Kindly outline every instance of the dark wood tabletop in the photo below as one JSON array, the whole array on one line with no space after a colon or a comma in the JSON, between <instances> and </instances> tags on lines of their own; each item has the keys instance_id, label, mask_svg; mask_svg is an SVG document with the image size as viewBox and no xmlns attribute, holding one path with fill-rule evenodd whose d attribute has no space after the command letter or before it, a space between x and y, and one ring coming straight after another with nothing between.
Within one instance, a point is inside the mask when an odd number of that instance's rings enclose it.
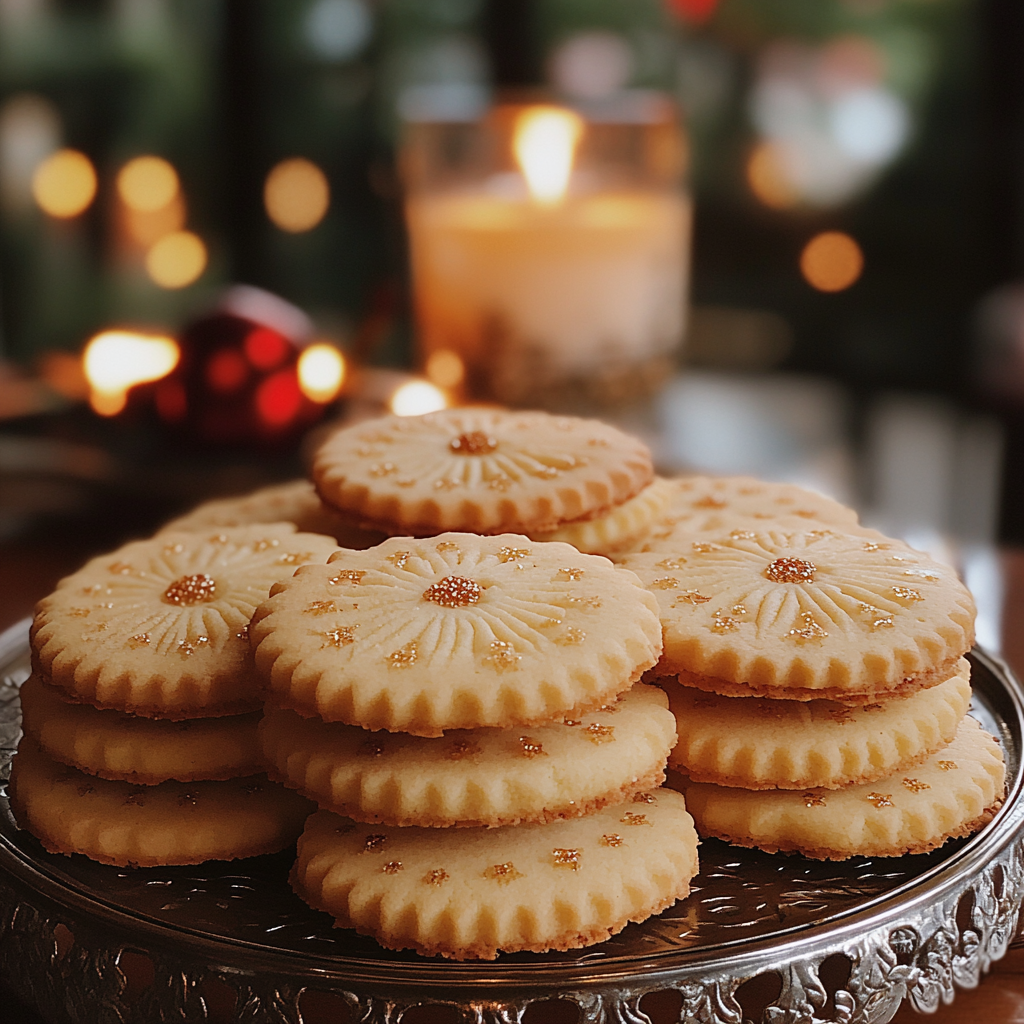
<instances>
[{"instance_id":1,"label":"dark wood tabletop","mask_svg":"<svg viewBox=\"0 0 1024 1024\"><path fill-rule=\"evenodd\" d=\"M47 536L0 543L0 630L31 614L35 601L49 593L61 577L76 569L89 556L100 552L82 535L70 530ZM905 1003L894 1018L895 1024L930 1021L936 1024L1024 1024L1024 948L1011 950L1005 958L997 963L975 991L959 991L953 1004L942 1007L931 1018L919 1015ZM1024 674L1024 550L1002 550L999 555L1005 581L1002 627L1002 655L1018 673ZM0 978L0 1020L5 1024L47 1024L3 991ZM316 1024L339 1021L334 1011L321 1015L311 1006L303 1024ZM574 1024L574 1013L563 1020L538 1019L531 1024ZM416 1016L416 1024L435 1024L429 1014Z\"/></svg>"}]
</instances>

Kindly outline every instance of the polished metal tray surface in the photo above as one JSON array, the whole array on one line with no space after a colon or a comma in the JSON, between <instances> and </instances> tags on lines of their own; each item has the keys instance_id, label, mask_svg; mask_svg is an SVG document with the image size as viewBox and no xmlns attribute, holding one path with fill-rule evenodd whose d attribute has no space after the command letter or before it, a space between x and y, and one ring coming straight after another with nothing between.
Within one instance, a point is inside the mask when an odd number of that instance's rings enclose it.
<instances>
[{"instance_id":1,"label":"polished metal tray surface","mask_svg":"<svg viewBox=\"0 0 1024 1024\"><path fill-rule=\"evenodd\" d=\"M905 995L922 1011L952 999L955 985L968 988L1009 945L1024 893L1022 745L1024 741L1024 691L1003 662L978 650L973 655L974 715L1000 739L1007 759L1009 793L996 818L978 834L926 855L827 862L746 850L708 839L700 848L701 869L689 897L641 925L631 925L606 943L567 953L502 955L495 962L459 963L383 949L370 939L335 927L328 916L310 909L292 893L286 881L292 853L182 868L121 869L47 853L31 835L19 828L0 789L0 976L52 1021L238 1021L301 1024L313 998L334 999L343 1020L391 1024L416 1004L445 1003L457 1019L506 1024L521 1021L535 1002L559 998L577 1004L579 1020L644 1024L665 1019L721 1024L763 1021L773 1024L880 1024L889 1020ZM29 672L27 622L0 634L0 779L5 780L21 730L18 688ZM142 988L130 965L144 963Z\"/></svg>"}]
</instances>

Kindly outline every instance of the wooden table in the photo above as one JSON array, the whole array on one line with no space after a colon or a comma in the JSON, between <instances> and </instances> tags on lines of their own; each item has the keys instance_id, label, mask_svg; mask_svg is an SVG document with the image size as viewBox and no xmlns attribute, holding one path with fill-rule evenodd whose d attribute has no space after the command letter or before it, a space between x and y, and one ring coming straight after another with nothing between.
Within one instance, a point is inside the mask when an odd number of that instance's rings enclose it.
<instances>
[{"instance_id":1,"label":"wooden table","mask_svg":"<svg viewBox=\"0 0 1024 1024\"><path fill-rule=\"evenodd\" d=\"M83 537L69 534L40 540L0 543L0 630L30 614L36 600L50 592L61 577L74 570L89 556L97 553ZM1012 950L985 978L976 990L959 992L954 1003L929 1017L919 1015L905 1003L894 1019L895 1024L927 1023L936 1024L1024 1024L1024 948ZM1024 676L1024 550L1006 550L1000 555L1006 581L1003 629L1003 655L1017 672ZM5 1024L46 1024L36 1016L13 1002L0 986L0 1019ZM416 1017L417 1024L432 1024L426 1015ZM533 1024L557 1024L553 1021L537 1021ZM563 1024L574 1024L568 1016Z\"/></svg>"}]
</instances>

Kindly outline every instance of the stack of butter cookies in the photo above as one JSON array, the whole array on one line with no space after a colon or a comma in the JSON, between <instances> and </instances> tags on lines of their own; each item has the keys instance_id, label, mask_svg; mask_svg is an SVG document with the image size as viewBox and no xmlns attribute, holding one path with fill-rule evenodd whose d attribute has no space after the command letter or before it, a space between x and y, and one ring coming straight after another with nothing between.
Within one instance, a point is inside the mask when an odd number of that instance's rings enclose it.
<instances>
[{"instance_id":1,"label":"stack of butter cookies","mask_svg":"<svg viewBox=\"0 0 1024 1024\"><path fill-rule=\"evenodd\" d=\"M252 668L247 633L251 613L276 581L309 560L323 562L337 548L331 538L296 532L292 525L279 523L201 533L169 532L90 561L39 604L31 634L33 674L22 688L24 736L12 767L11 794L17 817L51 852L80 853L102 862L123 865L186 864L248 856L282 849L293 841L311 807L305 799L265 778L257 731L263 700L262 687Z\"/></svg>"},{"instance_id":2,"label":"stack of butter cookies","mask_svg":"<svg viewBox=\"0 0 1024 1024\"><path fill-rule=\"evenodd\" d=\"M430 538L394 538L369 551L338 551L325 566L308 565L277 586L252 619L251 635L257 666L268 682L269 709L260 730L272 774L321 805L300 840L292 884L308 902L388 946L461 958L493 957L498 951L564 949L590 944L655 913L686 894L696 869L696 835L680 794L658 788L675 738L675 723L661 691L635 682L657 661L662 640L655 602L632 573L561 543L533 543L523 536L446 533Z\"/></svg>"},{"instance_id":3,"label":"stack of butter cookies","mask_svg":"<svg viewBox=\"0 0 1024 1024\"><path fill-rule=\"evenodd\" d=\"M999 744L966 714L970 698L969 667L963 656L973 643L974 603L953 570L904 545L849 523L770 521L735 514L704 530L674 522L623 560L658 598L665 648L656 671L678 720L679 741L669 761L688 778L684 790L700 833L771 851L798 851L812 857L840 859L855 855L888 856L927 851L952 837L967 835L990 819L1004 795L1004 767Z\"/></svg>"}]
</instances>

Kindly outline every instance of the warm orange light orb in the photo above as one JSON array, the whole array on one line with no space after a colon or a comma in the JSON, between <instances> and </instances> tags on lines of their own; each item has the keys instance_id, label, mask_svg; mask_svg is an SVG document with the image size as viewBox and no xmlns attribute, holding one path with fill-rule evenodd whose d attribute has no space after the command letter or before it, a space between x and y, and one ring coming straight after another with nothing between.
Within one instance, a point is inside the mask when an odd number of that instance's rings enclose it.
<instances>
[{"instance_id":1,"label":"warm orange light orb","mask_svg":"<svg viewBox=\"0 0 1024 1024\"><path fill-rule=\"evenodd\" d=\"M168 206L176 197L180 187L177 173L172 165L163 158L148 155L134 158L123 166L117 176L117 190L122 202L134 212L154 212Z\"/></svg>"},{"instance_id":2,"label":"warm orange light orb","mask_svg":"<svg viewBox=\"0 0 1024 1024\"><path fill-rule=\"evenodd\" d=\"M799 202L799 196L788 178L777 148L770 143L761 143L752 150L746 165L746 175L748 184L755 197L764 205L772 209L786 209L794 207Z\"/></svg>"},{"instance_id":3,"label":"warm orange light orb","mask_svg":"<svg viewBox=\"0 0 1024 1024\"><path fill-rule=\"evenodd\" d=\"M166 289L178 289L193 283L201 276L206 267L208 258L205 245L196 234L186 231L177 231L162 237L151 247L146 256L146 269L151 279L159 286Z\"/></svg>"},{"instance_id":4,"label":"warm orange light orb","mask_svg":"<svg viewBox=\"0 0 1024 1024\"><path fill-rule=\"evenodd\" d=\"M345 359L339 350L329 343L316 343L305 348L299 357L297 366L299 386L303 394L312 401L322 404L332 401L338 394L344 382L346 371Z\"/></svg>"},{"instance_id":5,"label":"warm orange light orb","mask_svg":"<svg viewBox=\"0 0 1024 1024\"><path fill-rule=\"evenodd\" d=\"M90 388L90 404L99 415L112 416L120 412L126 404L128 390L138 384L159 380L169 374L177 365L180 354L179 346L172 338L126 331L111 330L100 333L88 342L83 353L83 369Z\"/></svg>"},{"instance_id":6,"label":"warm orange light orb","mask_svg":"<svg viewBox=\"0 0 1024 1024\"><path fill-rule=\"evenodd\" d=\"M39 164L32 177L32 193L39 207L46 213L55 218L66 219L74 217L85 211L93 201L97 190L97 177L91 161L83 154L75 150L63 149L54 153Z\"/></svg>"},{"instance_id":7,"label":"warm orange light orb","mask_svg":"<svg viewBox=\"0 0 1024 1024\"><path fill-rule=\"evenodd\" d=\"M823 292L838 292L850 287L861 277L864 264L863 252L857 242L850 235L837 231L819 233L809 241L801 253L800 268L804 277L811 286Z\"/></svg>"},{"instance_id":8,"label":"warm orange light orb","mask_svg":"<svg viewBox=\"0 0 1024 1024\"><path fill-rule=\"evenodd\" d=\"M450 349L439 349L430 354L426 363L426 373L430 381L442 388L449 389L454 389L463 383L465 376L465 366L461 357L454 351Z\"/></svg>"},{"instance_id":9,"label":"warm orange light orb","mask_svg":"<svg viewBox=\"0 0 1024 1024\"><path fill-rule=\"evenodd\" d=\"M292 158L278 163L269 173L264 184L264 204L269 218L279 229L292 233L301 233L312 229L324 218L330 205L330 189L326 176L317 165L303 158Z\"/></svg>"},{"instance_id":10,"label":"warm orange light orb","mask_svg":"<svg viewBox=\"0 0 1024 1024\"><path fill-rule=\"evenodd\" d=\"M448 406L448 398L442 390L425 380L412 380L400 386L391 397L390 404L391 411L398 416L414 416L442 410Z\"/></svg>"}]
</instances>

